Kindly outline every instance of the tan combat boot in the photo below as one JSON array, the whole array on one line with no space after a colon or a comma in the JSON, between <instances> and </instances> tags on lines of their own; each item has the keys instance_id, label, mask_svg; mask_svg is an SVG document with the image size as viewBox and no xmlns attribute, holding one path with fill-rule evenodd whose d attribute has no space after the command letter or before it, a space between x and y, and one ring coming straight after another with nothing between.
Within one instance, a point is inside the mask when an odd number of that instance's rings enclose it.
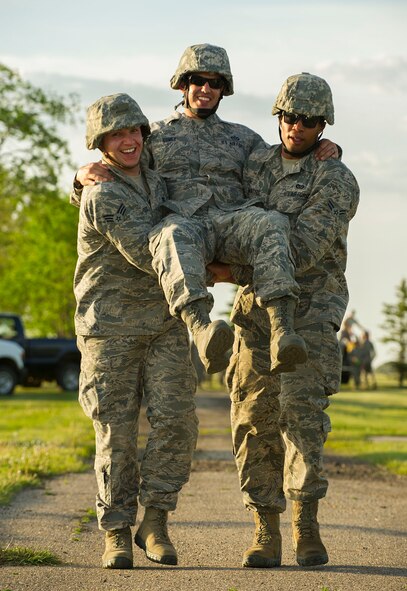
<instances>
[{"instance_id":1,"label":"tan combat boot","mask_svg":"<svg viewBox=\"0 0 407 591\"><path fill-rule=\"evenodd\" d=\"M133 568L132 534L129 526L122 529L107 531L105 535L105 551L102 557L103 568L116 569L129 569Z\"/></svg>"},{"instance_id":2,"label":"tan combat boot","mask_svg":"<svg viewBox=\"0 0 407 591\"><path fill-rule=\"evenodd\" d=\"M262 568L269 568L281 566L281 548L282 540L279 528L280 518L279 514L270 513L265 511L259 512L254 512L255 532L252 546L243 554L243 567Z\"/></svg>"},{"instance_id":3,"label":"tan combat boot","mask_svg":"<svg viewBox=\"0 0 407 591\"><path fill-rule=\"evenodd\" d=\"M269 315L271 327L271 339L270 343L271 365L271 374L275 375L286 372L294 372L297 364L305 363L308 357L306 345L302 337L296 334L294 330L294 319L296 304L295 299L290 297L285 297L272 300L268 303L267 310Z\"/></svg>"},{"instance_id":4,"label":"tan combat boot","mask_svg":"<svg viewBox=\"0 0 407 591\"><path fill-rule=\"evenodd\" d=\"M147 558L154 562L170 565L177 565L177 554L175 549L169 538L167 527L168 512L163 510L152 507L146 507L144 517L135 536L135 543L145 551Z\"/></svg>"},{"instance_id":5,"label":"tan combat boot","mask_svg":"<svg viewBox=\"0 0 407 591\"><path fill-rule=\"evenodd\" d=\"M294 501L292 511L292 525L294 550L296 551L296 560L300 566L313 566L326 564L329 559L326 549L321 540L319 532L319 525L317 520L318 500L309 502Z\"/></svg>"},{"instance_id":6,"label":"tan combat boot","mask_svg":"<svg viewBox=\"0 0 407 591\"><path fill-rule=\"evenodd\" d=\"M233 344L234 334L232 330L226 322L222 320L211 321L207 310L207 306L205 300L198 300L186 306L181 310L181 318L190 330L200 358L207 373L212 374L222 371L228 366L229 360L227 353Z\"/></svg>"}]
</instances>

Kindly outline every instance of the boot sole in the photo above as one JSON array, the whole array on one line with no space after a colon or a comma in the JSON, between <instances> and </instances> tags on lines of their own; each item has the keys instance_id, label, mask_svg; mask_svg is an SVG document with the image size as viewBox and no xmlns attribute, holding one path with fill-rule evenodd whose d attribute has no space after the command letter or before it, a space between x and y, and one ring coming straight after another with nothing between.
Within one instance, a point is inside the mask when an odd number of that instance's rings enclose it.
<instances>
[{"instance_id":1,"label":"boot sole","mask_svg":"<svg viewBox=\"0 0 407 591\"><path fill-rule=\"evenodd\" d=\"M278 363L271 366L270 375L271 375L275 376L284 373L292 373L296 371L296 365L292 364L285 364L276 362Z\"/></svg>"},{"instance_id":2,"label":"boot sole","mask_svg":"<svg viewBox=\"0 0 407 591\"><path fill-rule=\"evenodd\" d=\"M112 558L113 562L103 562L103 568L108 569L132 569L133 567L133 561L125 557L118 557L114 559L113 560Z\"/></svg>"},{"instance_id":3,"label":"boot sole","mask_svg":"<svg viewBox=\"0 0 407 591\"><path fill-rule=\"evenodd\" d=\"M300 566L317 566L327 564L329 560L328 555L319 555L321 556L312 557L303 559L299 557L296 558L297 562Z\"/></svg>"},{"instance_id":4,"label":"boot sole","mask_svg":"<svg viewBox=\"0 0 407 591\"><path fill-rule=\"evenodd\" d=\"M234 339L234 334L232 330L224 320L213 321L212 333L209 341L204 351L205 363L204 362L205 369L208 374L213 374L224 370L228 367L229 360L226 355L227 351L232 347Z\"/></svg>"},{"instance_id":5,"label":"boot sole","mask_svg":"<svg viewBox=\"0 0 407 591\"><path fill-rule=\"evenodd\" d=\"M271 375L277 375L281 373L287 373L296 371L296 365L301 364L306 362L308 358L307 350L299 344L293 344L285 347L279 352L276 362L271 366Z\"/></svg>"},{"instance_id":6,"label":"boot sole","mask_svg":"<svg viewBox=\"0 0 407 591\"><path fill-rule=\"evenodd\" d=\"M242 564L243 567L252 568L273 568L281 566L281 557L278 559L270 559L262 557L256 556L250 556L245 559Z\"/></svg>"},{"instance_id":7,"label":"boot sole","mask_svg":"<svg viewBox=\"0 0 407 591\"><path fill-rule=\"evenodd\" d=\"M148 551L144 542L141 538L136 535L134 539L135 543L139 547L144 551L146 556L150 561L161 564L170 565L178 565L177 557L172 555L165 555L161 556L152 553Z\"/></svg>"}]
</instances>

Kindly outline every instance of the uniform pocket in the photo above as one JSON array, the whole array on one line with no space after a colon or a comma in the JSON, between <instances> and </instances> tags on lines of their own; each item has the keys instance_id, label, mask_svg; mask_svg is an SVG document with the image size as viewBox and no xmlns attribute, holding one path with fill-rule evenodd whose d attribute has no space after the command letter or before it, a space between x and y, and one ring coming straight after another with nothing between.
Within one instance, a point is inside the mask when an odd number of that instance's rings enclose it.
<instances>
[{"instance_id":1,"label":"uniform pocket","mask_svg":"<svg viewBox=\"0 0 407 591\"><path fill-rule=\"evenodd\" d=\"M111 462L105 458L100 458L96 457L95 462L95 472L99 496L103 504L110 506L112 498L111 470Z\"/></svg>"}]
</instances>

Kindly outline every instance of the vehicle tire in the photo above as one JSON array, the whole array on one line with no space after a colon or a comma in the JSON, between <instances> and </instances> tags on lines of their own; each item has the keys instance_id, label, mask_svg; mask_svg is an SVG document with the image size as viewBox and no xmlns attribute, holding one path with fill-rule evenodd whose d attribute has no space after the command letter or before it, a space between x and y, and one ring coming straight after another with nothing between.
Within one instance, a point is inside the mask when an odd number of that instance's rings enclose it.
<instances>
[{"instance_id":1,"label":"vehicle tire","mask_svg":"<svg viewBox=\"0 0 407 591\"><path fill-rule=\"evenodd\" d=\"M67 362L60 366L57 372L56 380L61 389L65 391L77 391L79 387L79 381L80 367L78 363L72 362Z\"/></svg>"},{"instance_id":2,"label":"vehicle tire","mask_svg":"<svg viewBox=\"0 0 407 591\"><path fill-rule=\"evenodd\" d=\"M0 396L4 396L12 394L18 382L18 378L17 373L13 367L7 364L0 364Z\"/></svg>"}]
</instances>

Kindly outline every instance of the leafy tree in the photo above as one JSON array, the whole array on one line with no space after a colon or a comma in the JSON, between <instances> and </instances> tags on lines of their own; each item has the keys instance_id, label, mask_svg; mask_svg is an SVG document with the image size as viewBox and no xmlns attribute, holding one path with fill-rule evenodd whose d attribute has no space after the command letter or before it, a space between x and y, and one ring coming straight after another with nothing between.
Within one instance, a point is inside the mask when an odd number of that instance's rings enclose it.
<instances>
[{"instance_id":1,"label":"leafy tree","mask_svg":"<svg viewBox=\"0 0 407 591\"><path fill-rule=\"evenodd\" d=\"M78 99L73 95L66 99L44 91L23 80L18 73L0 63L0 170L12 171L13 182L17 183L20 189L24 188L23 195L44 194L44 190L54 191L63 165L70 164L68 144L61 136L60 129L61 124L73 124Z\"/></svg>"},{"instance_id":2,"label":"leafy tree","mask_svg":"<svg viewBox=\"0 0 407 591\"><path fill-rule=\"evenodd\" d=\"M64 166L72 167L67 141L62 137L61 126L73 123L78 104L77 99L73 94L67 99L44 91L23 80L19 74L0 63L0 220L2 234L12 232L19 224L26 210L35 201L56 198L59 179Z\"/></svg>"},{"instance_id":3,"label":"leafy tree","mask_svg":"<svg viewBox=\"0 0 407 591\"><path fill-rule=\"evenodd\" d=\"M73 276L77 257L76 244L78 209L68 204L67 198L56 197L53 201L49 200L42 203L33 204L26 216L19 232L15 233L9 248L12 255L12 263L4 267L0 276L0 299L3 309L23 315L27 327L32 333L44 336L73 336L74 332L73 319L75 307L75 300L73 294Z\"/></svg>"},{"instance_id":4,"label":"leafy tree","mask_svg":"<svg viewBox=\"0 0 407 591\"><path fill-rule=\"evenodd\" d=\"M54 94L47 93L22 79L19 74L0 63L0 246L2 253L0 260L0 308L22 314L28 327L43 335L73 335L73 321L74 299L72 289L72 278L76 255L77 210L71 206L59 187L59 180L64 166L71 166L68 144L62 137L61 126L74 123L77 106L77 97L62 98Z\"/></svg>"},{"instance_id":5,"label":"leafy tree","mask_svg":"<svg viewBox=\"0 0 407 591\"><path fill-rule=\"evenodd\" d=\"M391 363L398 373L399 387L403 387L403 383L407 375L407 283L406 279L402 279L401 283L396 289L397 300L395 304L384 304L383 309L383 313L385 317L385 321L381 327L385 330L387 334L382 340L385 343L392 343L396 345L397 355L397 359Z\"/></svg>"}]
</instances>

